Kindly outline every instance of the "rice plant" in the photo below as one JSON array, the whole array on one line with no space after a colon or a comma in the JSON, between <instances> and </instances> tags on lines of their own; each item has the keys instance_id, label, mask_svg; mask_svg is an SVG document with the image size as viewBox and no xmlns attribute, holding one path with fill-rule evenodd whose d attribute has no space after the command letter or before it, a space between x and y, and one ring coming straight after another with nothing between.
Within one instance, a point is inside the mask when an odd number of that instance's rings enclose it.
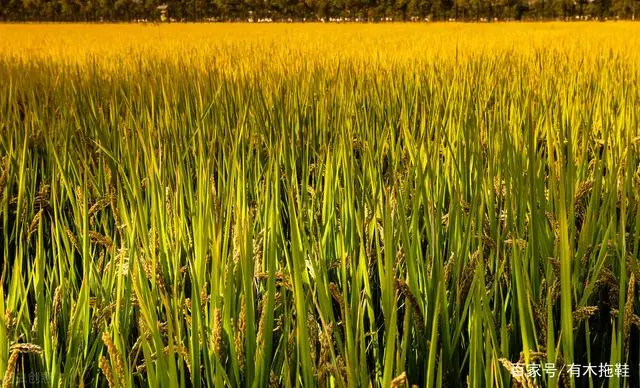
<instances>
[{"instance_id":1,"label":"rice plant","mask_svg":"<svg viewBox=\"0 0 640 388\"><path fill-rule=\"evenodd\" d=\"M3 387L37 384L63 386L442 387L521 387L640 386L640 306L638 295L640 232L640 25L632 23L549 23L478 25L161 25L0 25L0 237L0 371Z\"/></svg>"}]
</instances>

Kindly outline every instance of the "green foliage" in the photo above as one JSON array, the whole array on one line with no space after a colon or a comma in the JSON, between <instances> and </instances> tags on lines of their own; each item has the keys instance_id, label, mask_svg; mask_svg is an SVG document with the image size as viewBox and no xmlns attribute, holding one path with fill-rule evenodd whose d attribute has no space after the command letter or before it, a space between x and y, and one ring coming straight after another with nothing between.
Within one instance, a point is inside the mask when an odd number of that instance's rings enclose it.
<instances>
[{"instance_id":1,"label":"green foliage","mask_svg":"<svg viewBox=\"0 0 640 388\"><path fill-rule=\"evenodd\" d=\"M141 21L161 21L157 5L168 4L170 18L179 21L242 21L264 19L279 21L318 21L333 18L351 21L376 22L390 18L396 21L450 20L469 21L564 19L635 19L640 10L640 0L535 0L531 1L519 0L268 0L102 0L88 1L66 0L0 0L0 21L70 21L79 22L118 21L122 22Z\"/></svg>"}]
</instances>

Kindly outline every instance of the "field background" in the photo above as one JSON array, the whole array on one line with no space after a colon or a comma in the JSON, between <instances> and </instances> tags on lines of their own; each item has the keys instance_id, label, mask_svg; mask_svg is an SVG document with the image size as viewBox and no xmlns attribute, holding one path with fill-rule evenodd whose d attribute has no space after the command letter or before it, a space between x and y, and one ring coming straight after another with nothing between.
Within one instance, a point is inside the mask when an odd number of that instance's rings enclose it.
<instances>
[{"instance_id":1,"label":"field background","mask_svg":"<svg viewBox=\"0 0 640 388\"><path fill-rule=\"evenodd\" d=\"M637 283L640 237L640 24L622 23L306 25L0 25L0 341L0 374L5 388L33 376L61 386L413 386L639 386L640 308ZM630 378L569 377L569 364L628 364ZM517 363L551 364L561 373L536 379L518 375Z\"/></svg>"}]
</instances>

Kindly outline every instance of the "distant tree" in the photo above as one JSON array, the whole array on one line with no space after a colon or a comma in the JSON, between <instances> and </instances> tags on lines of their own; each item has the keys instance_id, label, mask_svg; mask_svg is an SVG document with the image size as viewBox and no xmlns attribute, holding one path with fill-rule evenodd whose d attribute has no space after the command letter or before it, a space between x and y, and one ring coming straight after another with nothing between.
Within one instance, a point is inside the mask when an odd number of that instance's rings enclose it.
<instances>
[{"instance_id":1,"label":"distant tree","mask_svg":"<svg viewBox=\"0 0 640 388\"><path fill-rule=\"evenodd\" d=\"M345 10L346 16L353 18L359 17L363 17L366 13L364 10L366 3L364 0L345 0Z\"/></svg>"},{"instance_id":2,"label":"distant tree","mask_svg":"<svg viewBox=\"0 0 640 388\"><path fill-rule=\"evenodd\" d=\"M8 6L8 0L0 0L0 20L4 21L5 20L7 19L8 15L7 16Z\"/></svg>"},{"instance_id":3,"label":"distant tree","mask_svg":"<svg viewBox=\"0 0 640 388\"><path fill-rule=\"evenodd\" d=\"M519 20L526 18L551 19L559 17L570 20L576 17L617 18L635 19L640 9L640 0L0 0L0 20L103 21L128 21L136 19L158 20L157 5L165 3L169 5L170 16L179 20L202 21L213 17L225 19L245 19L250 16L255 19L269 17L275 19L318 19L334 17L359 18L373 20L392 17L396 20L410 20L414 17L422 18L427 17L436 20L445 20L451 17L462 20L500 19Z\"/></svg>"},{"instance_id":4,"label":"distant tree","mask_svg":"<svg viewBox=\"0 0 640 388\"><path fill-rule=\"evenodd\" d=\"M601 20L605 20L607 18L611 17L613 11L612 7L614 3L610 0L594 0L590 5L592 9L590 13L595 17Z\"/></svg>"},{"instance_id":5,"label":"distant tree","mask_svg":"<svg viewBox=\"0 0 640 388\"><path fill-rule=\"evenodd\" d=\"M454 0L434 0L431 7L434 20L447 20L449 16L449 12L453 9L454 4Z\"/></svg>"},{"instance_id":6,"label":"distant tree","mask_svg":"<svg viewBox=\"0 0 640 388\"><path fill-rule=\"evenodd\" d=\"M427 10L424 5L428 3L423 0L408 0L407 9L407 14L411 17L417 17L422 20L427 14Z\"/></svg>"},{"instance_id":7,"label":"distant tree","mask_svg":"<svg viewBox=\"0 0 640 388\"><path fill-rule=\"evenodd\" d=\"M565 20L567 20L573 15L575 15L575 1L573 0L562 0L562 15Z\"/></svg>"},{"instance_id":8,"label":"distant tree","mask_svg":"<svg viewBox=\"0 0 640 388\"><path fill-rule=\"evenodd\" d=\"M0 18L4 20L9 20L20 21L25 20L25 14L23 11L23 5L21 0L0 0Z\"/></svg>"},{"instance_id":9,"label":"distant tree","mask_svg":"<svg viewBox=\"0 0 640 388\"><path fill-rule=\"evenodd\" d=\"M578 15L582 20L585 16L585 13L586 9L589 4L589 0L575 0L575 5L577 13L577 17Z\"/></svg>"},{"instance_id":10,"label":"distant tree","mask_svg":"<svg viewBox=\"0 0 640 388\"><path fill-rule=\"evenodd\" d=\"M506 6L507 12L507 17L516 20L522 20L524 15L529 11L529 7L528 3L525 3L525 0L507 0Z\"/></svg>"},{"instance_id":11,"label":"distant tree","mask_svg":"<svg viewBox=\"0 0 640 388\"><path fill-rule=\"evenodd\" d=\"M533 3L533 10L538 18L542 19L546 19L547 15L547 11L546 7L548 6L548 0L538 0Z\"/></svg>"},{"instance_id":12,"label":"distant tree","mask_svg":"<svg viewBox=\"0 0 640 388\"><path fill-rule=\"evenodd\" d=\"M467 5L470 15L475 21L479 21L483 16L484 18L484 2L481 0L467 0Z\"/></svg>"},{"instance_id":13,"label":"distant tree","mask_svg":"<svg viewBox=\"0 0 640 388\"><path fill-rule=\"evenodd\" d=\"M42 14L42 2L39 0L23 0L22 5L22 10L26 18L37 21L42 19L43 15ZM0 4L3 2L0 0ZM0 21L2 18L0 15ZM0 6L0 10L2 9ZM1 15L1 10L0 13Z\"/></svg>"},{"instance_id":14,"label":"distant tree","mask_svg":"<svg viewBox=\"0 0 640 388\"><path fill-rule=\"evenodd\" d=\"M115 19L115 11L114 0L98 0L98 9L97 16L101 19L106 21L110 21Z\"/></svg>"},{"instance_id":15,"label":"distant tree","mask_svg":"<svg viewBox=\"0 0 640 388\"><path fill-rule=\"evenodd\" d=\"M244 9L244 4L242 0L217 0L216 3L217 6L220 10L220 14L227 18L237 18L243 13Z\"/></svg>"},{"instance_id":16,"label":"distant tree","mask_svg":"<svg viewBox=\"0 0 640 388\"><path fill-rule=\"evenodd\" d=\"M84 21L95 21L96 17L97 9L97 5L95 0L89 0L87 1L82 1L80 4L80 11L82 15Z\"/></svg>"},{"instance_id":17,"label":"distant tree","mask_svg":"<svg viewBox=\"0 0 640 388\"><path fill-rule=\"evenodd\" d=\"M329 0L305 0L306 5L315 18L320 19L324 18L329 17Z\"/></svg>"},{"instance_id":18,"label":"distant tree","mask_svg":"<svg viewBox=\"0 0 640 388\"><path fill-rule=\"evenodd\" d=\"M113 3L116 20L122 20L127 21L131 20L131 13L134 3L130 0L115 0L114 5Z\"/></svg>"},{"instance_id":19,"label":"distant tree","mask_svg":"<svg viewBox=\"0 0 640 388\"><path fill-rule=\"evenodd\" d=\"M409 0L396 0L394 8L395 8L395 15L403 21L407 21L407 12L408 8Z\"/></svg>"}]
</instances>

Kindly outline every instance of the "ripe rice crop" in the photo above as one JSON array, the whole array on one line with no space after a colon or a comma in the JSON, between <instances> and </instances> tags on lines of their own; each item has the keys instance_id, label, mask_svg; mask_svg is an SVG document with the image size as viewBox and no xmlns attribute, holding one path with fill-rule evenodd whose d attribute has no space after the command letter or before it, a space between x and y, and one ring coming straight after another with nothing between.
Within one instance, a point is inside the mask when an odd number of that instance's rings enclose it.
<instances>
[{"instance_id":1,"label":"ripe rice crop","mask_svg":"<svg viewBox=\"0 0 640 388\"><path fill-rule=\"evenodd\" d=\"M640 25L631 23L450 24L324 25L0 25L0 375L6 388L34 377L54 386L199 386L473 387L640 386L640 266ZM572 375L570 365L628 365L630 376ZM521 366L540 365L557 372L531 376Z\"/></svg>"}]
</instances>

